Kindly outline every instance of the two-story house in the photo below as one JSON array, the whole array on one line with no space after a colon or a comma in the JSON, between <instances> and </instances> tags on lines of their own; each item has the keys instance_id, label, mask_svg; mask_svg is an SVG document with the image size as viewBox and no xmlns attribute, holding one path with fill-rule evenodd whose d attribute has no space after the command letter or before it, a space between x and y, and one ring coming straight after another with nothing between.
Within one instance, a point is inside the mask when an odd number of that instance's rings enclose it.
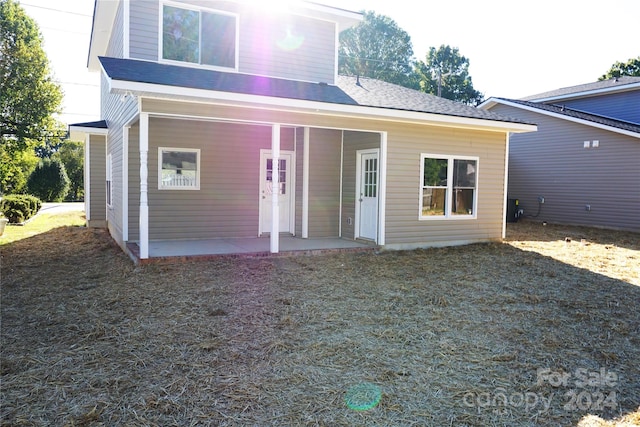
<instances>
[{"instance_id":1,"label":"two-story house","mask_svg":"<svg viewBox=\"0 0 640 427\"><path fill-rule=\"evenodd\" d=\"M502 239L505 224L507 148L509 132L533 132L535 125L376 80L338 75L338 33L362 21L362 14L305 2L284 9L238 0L96 0L88 66L102 75L101 121L70 126L72 136L86 140L86 213L89 226L106 226L116 242L142 260L155 257L198 254L281 251L371 245L391 249L458 244Z\"/></svg>"},{"instance_id":2,"label":"two-story house","mask_svg":"<svg viewBox=\"0 0 640 427\"><path fill-rule=\"evenodd\" d=\"M559 89L516 100L500 98L492 98L484 102L480 107L492 112L535 122L539 132L514 135L510 141L509 196L519 201L525 215L541 221L640 231L640 78L627 76Z\"/></svg>"}]
</instances>

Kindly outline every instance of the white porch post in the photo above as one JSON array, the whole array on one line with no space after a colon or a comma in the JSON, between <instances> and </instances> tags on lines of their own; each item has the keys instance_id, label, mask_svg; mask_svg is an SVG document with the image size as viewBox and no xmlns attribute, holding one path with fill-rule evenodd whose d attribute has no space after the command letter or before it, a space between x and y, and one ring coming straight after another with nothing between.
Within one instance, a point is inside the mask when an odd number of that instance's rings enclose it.
<instances>
[{"instance_id":1,"label":"white porch post","mask_svg":"<svg viewBox=\"0 0 640 427\"><path fill-rule=\"evenodd\" d=\"M310 127L304 127L303 154L303 168L302 197L302 216L301 221L302 235L301 237L305 239L308 238L308 230L309 222L308 224L309 214L308 210L309 204L309 165L310 155L309 151L310 141Z\"/></svg>"},{"instance_id":2,"label":"white porch post","mask_svg":"<svg viewBox=\"0 0 640 427\"><path fill-rule=\"evenodd\" d=\"M270 238L270 253L279 253L279 171L280 147L280 124L273 124L272 129L272 139L271 143L272 159L272 220Z\"/></svg>"},{"instance_id":3,"label":"white porch post","mask_svg":"<svg viewBox=\"0 0 640 427\"><path fill-rule=\"evenodd\" d=\"M388 136L387 132L382 132L380 142L379 176L379 188L378 195L379 199L378 230L378 235L377 244L381 246L385 246L386 234L386 195L387 173L387 156Z\"/></svg>"},{"instance_id":4,"label":"white porch post","mask_svg":"<svg viewBox=\"0 0 640 427\"><path fill-rule=\"evenodd\" d=\"M149 117L148 113L140 113L140 139L139 143L140 165L140 196L139 219L139 237L140 259L145 259L149 258L149 223L148 219L149 215L148 204L148 161Z\"/></svg>"}]
</instances>

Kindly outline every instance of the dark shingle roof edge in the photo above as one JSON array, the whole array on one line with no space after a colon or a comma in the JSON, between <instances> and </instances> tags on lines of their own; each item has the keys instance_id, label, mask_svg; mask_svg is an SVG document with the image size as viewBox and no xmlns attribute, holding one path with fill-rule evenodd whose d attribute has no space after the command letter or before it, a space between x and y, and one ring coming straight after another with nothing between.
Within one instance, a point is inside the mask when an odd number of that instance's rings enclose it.
<instances>
[{"instance_id":1,"label":"dark shingle roof edge","mask_svg":"<svg viewBox=\"0 0 640 427\"><path fill-rule=\"evenodd\" d=\"M100 120L98 121L86 122L69 124L69 127L86 128L105 129L109 129L105 120Z\"/></svg>"},{"instance_id":2,"label":"dark shingle roof edge","mask_svg":"<svg viewBox=\"0 0 640 427\"><path fill-rule=\"evenodd\" d=\"M519 105L526 107L560 115L568 118L577 119L612 128L618 129L636 134L640 137L640 124L619 120L582 111L568 108L557 105L530 101L509 99L505 98L491 98L497 102L504 102Z\"/></svg>"},{"instance_id":3,"label":"dark shingle roof edge","mask_svg":"<svg viewBox=\"0 0 640 427\"><path fill-rule=\"evenodd\" d=\"M427 113L524 125L532 125L522 120L503 116L460 103L448 100L400 86L373 79L339 76L336 85L306 82L219 71L145 61L104 57L99 57L101 64L108 77L114 80L243 94L356 106L423 113Z\"/></svg>"},{"instance_id":4,"label":"dark shingle roof edge","mask_svg":"<svg viewBox=\"0 0 640 427\"><path fill-rule=\"evenodd\" d=\"M529 101L538 101L560 99L571 98L575 97L586 96L594 92L598 93L603 92L613 92L636 88L640 89L640 77L625 76L594 82L567 87L556 89L549 91L524 97L520 100Z\"/></svg>"}]
</instances>

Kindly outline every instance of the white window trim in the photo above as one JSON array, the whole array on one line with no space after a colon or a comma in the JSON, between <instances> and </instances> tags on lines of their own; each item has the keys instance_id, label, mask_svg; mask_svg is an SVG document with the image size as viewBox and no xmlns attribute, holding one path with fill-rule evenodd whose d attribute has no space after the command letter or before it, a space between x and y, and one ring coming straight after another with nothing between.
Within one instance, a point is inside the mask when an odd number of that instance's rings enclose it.
<instances>
[{"instance_id":1,"label":"white window trim","mask_svg":"<svg viewBox=\"0 0 640 427\"><path fill-rule=\"evenodd\" d=\"M419 204L418 219L421 221L431 221L472 220L477 219L477 211L479 187L479 157L475 156L444 155L440 154L421 153L420 160ZM447 176L447 198L446 202L447 210L443 216L425 216L422 214L423 210L424 170L424 162L425 158L432 158L446 160L448 161ZM453 199L453 164L454 160L474 160L476 163L476 181L473 204L473 215L452 214L451 210Z\"/></svg>"},{"instance_id":2,"label":"white window trim","mask_svg":"<svg viewBox=\"0 0 640 427\"><path fill-rule=\"evenodd\" d=\"M113 208L113 181L112 176L113 178L112 169L113 169L112 154L107 154L106 161L106 182L108 183L106 186L106 204L108 208Z\"/></svg>"},{"instance_id":3,"label":"white window trim","mask_svg":"<svg viewBox=\"0 0 640 427\"><path fill-rule=\"evenodd\" d=\"M167 147L158 147L158 189L163 191L168 190L183 190L187 191L192 190L200 190L200 183L201 153L200 149L185 148ZM182 187L180 186L162 186L162 157L163 151L196 152L196 182L195 186Z\"/></svg>"},{"instance_id":4,"label":"white window trim","mask_svg":"<svg viewBox=\"0 0 640 427\"><path fill-rule=\"evenodd\" d=\"M187 4L169 1L160 1L159 20L158 57L160 63L170 64L183 66L187 65L194 68L198 68L221 71L239 71L239 15L235 13ZM236 22L235 41L235 52L234 67L226 67L209 65L205 64L166 59L163 56L163 41L164 33L163 29L164 5L171 7L202 12L207 12L221 15L225 15L234 17Z\"/></svg>"}]
</instances>

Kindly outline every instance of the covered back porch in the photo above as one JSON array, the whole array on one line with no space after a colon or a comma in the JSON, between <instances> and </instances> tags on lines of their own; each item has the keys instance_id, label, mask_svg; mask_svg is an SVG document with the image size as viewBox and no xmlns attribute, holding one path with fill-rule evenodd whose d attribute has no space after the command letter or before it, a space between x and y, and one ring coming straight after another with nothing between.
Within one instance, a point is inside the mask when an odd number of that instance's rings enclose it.
<instances>
[{"instance_id":1,"label":"covered back porch","mask_svg":"<svg viewBox=\"0 0 640 427\"><path fill-rule=\"evenodd\" d=\"M234 254L292 254L331 250L369 250L384 244L384 201L386 136L385 132L306 124L303 116L291 117L277 122L231 118L227 110L198 109L198 115L184 113L184 109L193 107L181 103L181 112L177 114L175 105L157 101L141 105L150 107L148 112L143 111L129 129L128 141L129 175L127 182L130 204L126 217L128 232L124 240L131 254L141 261L151 258L215 256ZM184 178L178 180L167 171Z\"/></svg>"}]
</instances>

